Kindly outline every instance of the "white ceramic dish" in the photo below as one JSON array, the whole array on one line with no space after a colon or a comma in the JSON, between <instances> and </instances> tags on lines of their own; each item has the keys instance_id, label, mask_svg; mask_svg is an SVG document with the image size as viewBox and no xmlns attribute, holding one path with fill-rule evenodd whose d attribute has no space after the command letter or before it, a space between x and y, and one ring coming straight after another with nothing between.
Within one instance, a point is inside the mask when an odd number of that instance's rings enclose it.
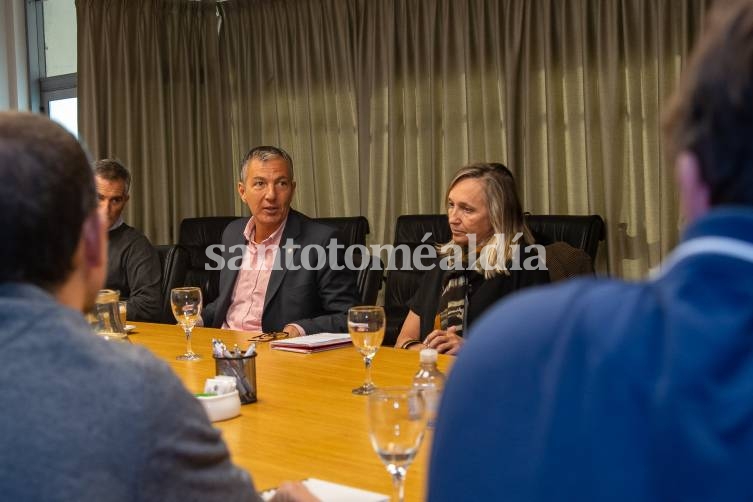
<instances>
[{"instance_id":1,"label":"white ceramic dish","mask_svg":"<svg viewBox=\"0 0 753 502\"><path fill-rule=\"evenodd\" d=\"M124 327L125 332L128 333L136 329L136 326L128 324L127 323Z\"/></svg>"},{"instance_id":2,"label":"white ceramic dish","mask_svg":"<svg viewBox=\"0 0 753 502\"><path fill-rule=\"evenodd\" d=\"M209 418L212 422L230 419L239 415L241 405L238 391L234 390L233 392L226 394L214 396L204 396L202 395L196 396L203 406Z\"/></svg>"}]
</instances>

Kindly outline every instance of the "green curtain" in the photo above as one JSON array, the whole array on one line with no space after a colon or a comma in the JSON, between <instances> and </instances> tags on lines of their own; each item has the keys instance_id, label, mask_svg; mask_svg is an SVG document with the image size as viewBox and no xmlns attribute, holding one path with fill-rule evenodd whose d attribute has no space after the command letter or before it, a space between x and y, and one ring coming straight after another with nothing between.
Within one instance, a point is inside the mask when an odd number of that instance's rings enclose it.
<instances>
[{"instance_id":1,"label":"green curtain","mask_svg":"<svg viewBox=\"0 0 753 502\"><path fill-rule=\"evenodd\" d=\"M484 160L505 162L517 176L525 210L541 214L600 214L607 221L608 243L600 248L599 271L630 278L645 275L678 240L680 224L671 166L662 158L661 113L701 27L708 0L229 0L223 3L164 0L105 2L79 0L79 41L98 40L78 49L103 55L79 58L80 96L82 135L92 144L125 142L120 136L139 135L129 154L145 165L142 176L164 182L164 197L131 207L151 235L174 235L163 228L188 215L242 213L234 188L238 161L251 146L271 143L287 149L294 158L298 188L293 206L312 216L366 215L371 223L373 243L389 243L399 214L443 212L445 187L454 172L465 163ZM131 100L108 100L94 85L96 76L105 80L104 88L122 85L101 69L117 65L108 54L114 50L116 61L137 58L123 75ZM160 80L146 93L140 94L154 78L144 58L155 68L170 66L186 80ZM139 10L158 5L170 15L158 21ZM174 128L155 127L148 118L156 109ZM103 20L81 11L103 11L96 5L109 4ZM114 113L122 106L133 110L128 121ZM119 154L102 146L96 153ZM114 9L124 19L112 19Z\"/></svg>"}]
</instances>

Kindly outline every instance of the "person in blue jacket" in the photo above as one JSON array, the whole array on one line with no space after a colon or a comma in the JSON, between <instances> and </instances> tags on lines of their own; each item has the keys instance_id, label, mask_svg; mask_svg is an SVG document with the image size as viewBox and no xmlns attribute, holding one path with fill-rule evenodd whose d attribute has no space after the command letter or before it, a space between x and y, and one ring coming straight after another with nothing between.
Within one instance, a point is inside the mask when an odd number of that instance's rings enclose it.
<instances>
[{"instance_id":1,"label":"person in blue jacket","mask_svg":"<svg viewBox=\"0 0 753 502\"><path fill-rule=\"evenodd\" d=\"M650 279L635 284L614 280L581 280L525 292L495 306L477 322L450 375L441 405L432 449L428 498L431 502L464 500L545 501L712 501L753 500L753 202L753 1L714 2L708 23L665 120L666 143L675 164L683 215L688 224L682 241Z\"/></svg>"}]
</instances>

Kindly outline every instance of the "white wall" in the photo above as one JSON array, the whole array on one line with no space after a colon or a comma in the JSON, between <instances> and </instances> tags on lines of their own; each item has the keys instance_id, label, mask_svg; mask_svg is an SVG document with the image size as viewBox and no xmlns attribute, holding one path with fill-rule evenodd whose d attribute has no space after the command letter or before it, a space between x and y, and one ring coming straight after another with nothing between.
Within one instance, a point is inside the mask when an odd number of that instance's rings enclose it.
<instances>
[{"instance_id":1,"label":"white wall","mask_svg":"<svg viewBox=\"0 0 753 502\"><path fill-rule=\"evenodd\" d=\"M24 0L0 0L0 110L15 109L28 110L30 105L29 101L28 82L27 47L24 5Z\"/></svg>"}]
</instances>

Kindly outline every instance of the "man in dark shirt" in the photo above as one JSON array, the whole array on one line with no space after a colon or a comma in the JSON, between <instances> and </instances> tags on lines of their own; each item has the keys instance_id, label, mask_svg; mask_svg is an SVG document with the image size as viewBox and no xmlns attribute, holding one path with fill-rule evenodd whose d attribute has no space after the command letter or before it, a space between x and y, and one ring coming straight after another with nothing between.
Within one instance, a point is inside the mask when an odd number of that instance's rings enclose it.
<instances>
[{"instance_id":1,"label":"man in dark shirt","mask_svg":"<svg viewBox=\"0 0 753 502\"><path fill-rule=\"evenodd\" d=\"M134 321L160 321L162 300L160 291L161 269L158 255L147 238L139 231L123 222L122 213L128 201L131 178L130 172L118 160L104 159L95 162L96 186L100 214L107 224L109 240L106 288L120 291L121 300L127 300L127 319Z\"/></svg>"}]
</instances>

